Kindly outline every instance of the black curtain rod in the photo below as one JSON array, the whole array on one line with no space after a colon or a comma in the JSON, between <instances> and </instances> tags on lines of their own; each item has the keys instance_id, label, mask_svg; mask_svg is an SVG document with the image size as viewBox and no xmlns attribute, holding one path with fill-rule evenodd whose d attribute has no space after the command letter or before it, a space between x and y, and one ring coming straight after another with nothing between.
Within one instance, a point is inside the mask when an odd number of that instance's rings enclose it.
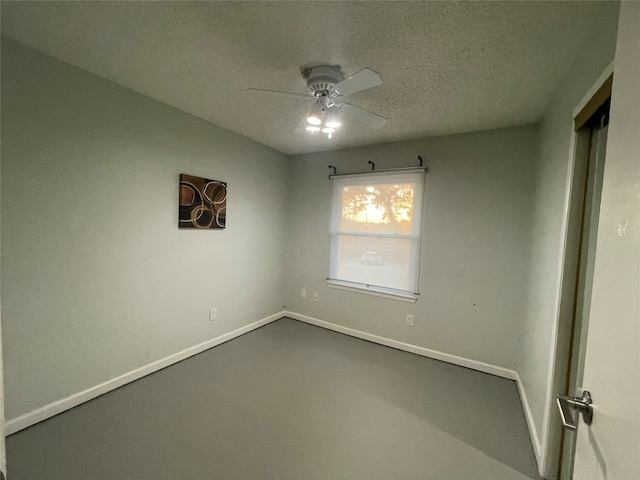
<instances>
[{"instance_id":1,"label":"black curtain rod","mask_svg":"<svg viewBox=\"0 0 640 480\"><path fill-rule=\"evenodd\" d=\"M371 170L368 172L355 173L343 174L337 174L337 169L334 165L329 165L328 168L333 170L333 174L330 174L328 178L331 179L335 177L349 176L358 175L363 175L368 173L387 172L401 171L420 170L427 170L423 163L424 163L422 156L418 155L419 167L404 167L385 169L379 170L375 170L375 163L369 160L367 164L371 165Z\"/></svg>"},{"instance_id":2,"label":"black curtain rod","mask_svg":"<svg viewBox=\"0 0 640 480\"><path fill-rule=\"evenodd\" d=\"M357 176L370 175L374 175L380 173L398 172L421 171L426 172L427 167L423 166L417 167L404 167L385 169L376 170L372 170L364 172L360 172L343 174L333 174L329 175L329 179L340 177Z\"/></svg>"}]
</instances>

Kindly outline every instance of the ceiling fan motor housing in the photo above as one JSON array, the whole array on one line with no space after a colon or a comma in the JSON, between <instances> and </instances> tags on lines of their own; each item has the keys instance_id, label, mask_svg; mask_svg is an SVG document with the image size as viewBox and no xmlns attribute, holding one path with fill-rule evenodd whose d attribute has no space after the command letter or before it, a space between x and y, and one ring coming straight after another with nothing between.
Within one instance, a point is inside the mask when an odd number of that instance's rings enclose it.
<instances>
[{"instance_id":1,"label":"ceiling fan motor housing","mask_svg":"<svg viewBox=\"0 0 640 480\"><path fill-rule=\"evenodd\" d=\"M344 79L343 75L339 68L334 66L319 66L311 68L306 78L309 93L317 97L322 96L329 96L331 90L334 85L340 82Z\"/></svg>"}]
</instances>

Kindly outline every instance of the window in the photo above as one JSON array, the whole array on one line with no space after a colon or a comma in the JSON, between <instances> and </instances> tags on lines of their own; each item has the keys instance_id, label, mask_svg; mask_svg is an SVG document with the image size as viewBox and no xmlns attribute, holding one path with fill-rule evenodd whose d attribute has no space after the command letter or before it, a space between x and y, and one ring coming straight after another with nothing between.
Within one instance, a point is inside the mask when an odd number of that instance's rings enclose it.
<instances>
[{"instance_id":1,"label":"window","mask_svg":"<svg viewBox=\"0 0 640 480\"><path fill-rule=\"evenodd\" d=\"M424 170L407 172L403 171L374 173L334 177L334 189L331 234L331 245L329 285L348 287L389 295L414 299L418 291Z\"/></svg>"}]
</instances>

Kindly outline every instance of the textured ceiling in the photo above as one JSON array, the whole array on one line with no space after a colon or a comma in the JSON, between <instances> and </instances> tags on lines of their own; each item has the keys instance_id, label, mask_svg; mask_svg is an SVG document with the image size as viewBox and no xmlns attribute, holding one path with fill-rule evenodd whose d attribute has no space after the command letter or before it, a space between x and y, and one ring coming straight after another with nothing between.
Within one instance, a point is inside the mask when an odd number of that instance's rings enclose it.
<instances>
[{"instance_id":1,"label":"textured ceiling","mask_svg":"<svg viewBox=\"0 0 640 480\"><path fill-rule=\"evenodd\" d=\"M2 33L24 44L288 154L301 153L531 123L539 119L578 51L604 12L614 6L609 2L370 2L143 2L2 2ZM299 69L318 64L337 64L348 76L367 66L381 75L385 84L351 96L349 102L389 118L386 126L376 131L349 121L333 139L291 133L309 105L294 99L271 97L243 90L252 87L305 93L306 88Z\"/></svg>"}]
</instances>

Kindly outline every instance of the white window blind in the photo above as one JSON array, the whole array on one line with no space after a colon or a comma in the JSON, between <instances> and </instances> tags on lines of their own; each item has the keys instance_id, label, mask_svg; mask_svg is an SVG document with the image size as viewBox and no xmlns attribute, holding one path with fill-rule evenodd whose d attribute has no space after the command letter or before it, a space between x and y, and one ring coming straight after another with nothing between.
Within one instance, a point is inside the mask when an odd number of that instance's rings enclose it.
<instances>
[{"instance_id":1,"label":"white window blind","mask_svg":"<svg viewBox=\"0 0 640 480\"><path fill-rule=\"evenodd\" d=\"M411 296L418 293L424 178L424 170L413 172L384 172L334 177L334 189L331 234L331 248L329 282L344 286L392 295Z\"/></svg>"}]
</instances>

